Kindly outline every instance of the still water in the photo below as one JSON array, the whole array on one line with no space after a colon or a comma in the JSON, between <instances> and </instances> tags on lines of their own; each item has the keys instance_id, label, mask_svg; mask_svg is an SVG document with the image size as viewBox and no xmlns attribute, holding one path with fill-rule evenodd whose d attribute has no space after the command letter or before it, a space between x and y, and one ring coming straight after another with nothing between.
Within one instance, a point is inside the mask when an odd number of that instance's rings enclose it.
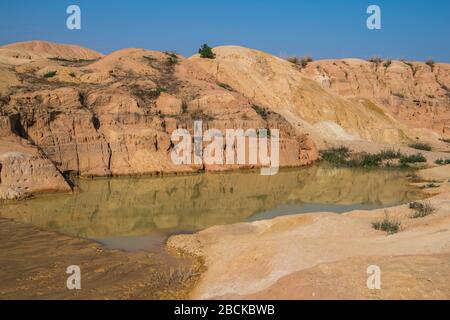
<instances>
[{"instance_id":1,"label":"still water","mask_svg":"<svg viewBox=\"0 0 450 320\"><path fill-rule=\"evenodd\" d=\"M7 204L0 207L0 216L35 225L41 229L55 231L72 236L92 239L112 248L130 251L158 249L162 247L167 237L173 234L193 232L217 225L271 218L276 216L309 212L327 211L340 213L356 209L372 209L406 203L423 197L420 191L409 185L407 178L408 171L377 169L370 170L362 169L334 168L315 166L309 168L286 170L274 176L262 176L257 172L248 172L165 177L117 178L86 180L78 180L80 191L74 194L51 195L41 196L27 201Z\"/></svg>"}]
</instances>

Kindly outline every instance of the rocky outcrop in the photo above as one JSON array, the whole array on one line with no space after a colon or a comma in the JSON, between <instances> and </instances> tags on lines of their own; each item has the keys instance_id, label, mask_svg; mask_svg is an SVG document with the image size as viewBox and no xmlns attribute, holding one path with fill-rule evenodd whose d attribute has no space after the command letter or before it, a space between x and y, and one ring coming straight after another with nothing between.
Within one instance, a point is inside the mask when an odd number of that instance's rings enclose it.
<instances>
[{"instance_id":1,"label":"rocky outcrop","mask_svg":"<svg viewBox=\"0 0 450 320\"><path fill-rule=\"evenodd\" d=\"M240 166L198 165L175 165L169 156L173 146L170 138L173 131L178 128L185 128L193 134L195 120L202 120L204 131L212 128L220 130L260 128L279 129L281 133L280 146L280 163L281 167L306 165L318 158L314 142L301 130L296 130L284 117L270 110L256 109L253 101L240 93L219 85L216 81L183 57L172 54L140 49L126 49L111 54L95 62L69 64L65 61L40 59L15 67L15 72L23 81L22 85L9 89L7 99L3 100L1 108L5 115L16 118L23 137L38 147L49 160L63 173L74 173L83 176L133 175L185 172L194 172L200 170L214 171L252 167L259 168L261 164ZM49 70L54 70L51 76L46 76Z\"/></svg>"},{"instance_id":2,"label":"rocky outcrop","mask_svg":"<svg viewBox=\"0 0 450 320\"><path fill-rule=\"evenodd\" d=\"M32 145L27 141L16 135L14 131L17 127L17 119L1 116L0 122L0 199L12 200L25 198L34 193L47 192L70 192L71 188L64 178L53 164L39 149Z\"/></svg>"},{"instance_id":3,"label":"rocky outcrop","mask_svg":"<svg viewBox=\"0 0 450 320\"><path fill-rule=\"evenodd\" d=\"M313 79L323 87L331 90L344 97L360 97L368 99L373 103L383 108L383 110L392 115L399 121L411 127L430 129L446 137L450 137L450 68L448 64L429 62L428 63L403 61L376 61L372 62L356 59L345 59L341 60L323 60L310 63L302 70L303 74Z\"/></svg>"}]
</instances>

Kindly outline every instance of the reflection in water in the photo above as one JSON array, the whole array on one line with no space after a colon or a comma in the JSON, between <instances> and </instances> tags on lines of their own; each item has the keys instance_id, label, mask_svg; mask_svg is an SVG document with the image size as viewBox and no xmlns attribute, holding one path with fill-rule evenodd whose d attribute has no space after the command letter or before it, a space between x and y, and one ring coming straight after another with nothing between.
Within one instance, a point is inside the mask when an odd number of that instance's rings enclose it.
<instances>
[{"instance_id":1,"label":"reflection in water","mask_svg":"<svg viewBox=\"0 0 450 320\"><path fill-rule=\"evenodd\" d=\"M124 178L85 180L80 180L79 185L82 191L73 195L58 195L44 196L24 202L13 203L0 207L0 216L35 225L43 229L57 231L65 234L95 239L109 246L126 250L143 249L159 246L168 234L195 231L215 225L274 217L278 215L317 211L329 211L340 212L356 209L368 209L404 203L421 198L421 194L407 184L406 172L389 170L365 170L340 168L310 167L311 168L282 171L276 176L261 176L259 172L251 173L203 174L201 175L152 178ZM158 240L149 240L150 236Z\"/></svg>"}]
</instances>

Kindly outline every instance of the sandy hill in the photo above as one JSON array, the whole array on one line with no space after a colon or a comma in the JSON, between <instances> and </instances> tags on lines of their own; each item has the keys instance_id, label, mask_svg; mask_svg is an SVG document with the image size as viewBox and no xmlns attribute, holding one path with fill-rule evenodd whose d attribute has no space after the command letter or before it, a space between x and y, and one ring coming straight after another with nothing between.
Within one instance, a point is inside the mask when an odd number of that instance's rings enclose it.
<instances>
[{"instance_id":1,"label":"sandy hill","mask_svg":"<svg viewBox=\"0 0 450 320\"><path fill-rule=\"evenodd\" d=\"M101 58L103 55L95 51L75 45L58 44L56 43L44 41L30 41L26 42L21 42L5 45L0 47L0 63L15 64L20 64L44 58L57 58L71 60L91 60Z\"/></svg>"}]
</instances>

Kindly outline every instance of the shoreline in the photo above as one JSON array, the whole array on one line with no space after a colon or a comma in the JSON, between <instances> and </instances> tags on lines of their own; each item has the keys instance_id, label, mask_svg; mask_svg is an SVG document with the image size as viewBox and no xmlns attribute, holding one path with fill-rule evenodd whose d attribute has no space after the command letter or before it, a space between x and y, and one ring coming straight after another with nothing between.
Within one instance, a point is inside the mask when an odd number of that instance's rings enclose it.
<instances>
[{"instance_id":1,"label":"shoreline","mask_svg":"<svg viewBox=\"0 0 450 320\"><path fill-rule=\"evenodd\" d=\"M327 298L335 299L348 298L344 293L332 295L337 292L336 283L330 282L328 288L321 288L322 296L305 296L286 279L332 264L343 263L349 259L368 258L377 259L381 257L389 265L388 257L439 255L450 256L450 183L448 174L450 165L418 171L427 178L445 175L446 179L438 190L439 194L428 199L436 208L436 213L421 219L410 219L411 210L405 205L367 211L357 210L338 215L333 213L316 213L296 215L255 222L213 227L191 235L179 235L170 237L166 246L202 257L205 262L206 270L201 277L199 282L191 293L192 299L225 299L242 298L275 299L285 297L281 292L290 291L288 295L314 299ZM393 218L402 220L402 229L398 234L388 236L382 232L372 229L371 222L382 219L386 209ZM358 291L352 298L365 298L368 294L365 282L358 284ZM386 297L401 299L404 293L396 292L392 286ZM450 298L450 285L446 285L439 297ZM412 298L427 298L422 289L412 293ZM450 268L448 264L442 271L446 277L450 276ZM279 291L280 281L284 283L284 289ZM350 276L342 280L351 281ZM408 263L415 263L413 257ZM351 264L339 272L344 272ZM278 296L272 292L280 292Z\"/></svg>"}]
</instances>

